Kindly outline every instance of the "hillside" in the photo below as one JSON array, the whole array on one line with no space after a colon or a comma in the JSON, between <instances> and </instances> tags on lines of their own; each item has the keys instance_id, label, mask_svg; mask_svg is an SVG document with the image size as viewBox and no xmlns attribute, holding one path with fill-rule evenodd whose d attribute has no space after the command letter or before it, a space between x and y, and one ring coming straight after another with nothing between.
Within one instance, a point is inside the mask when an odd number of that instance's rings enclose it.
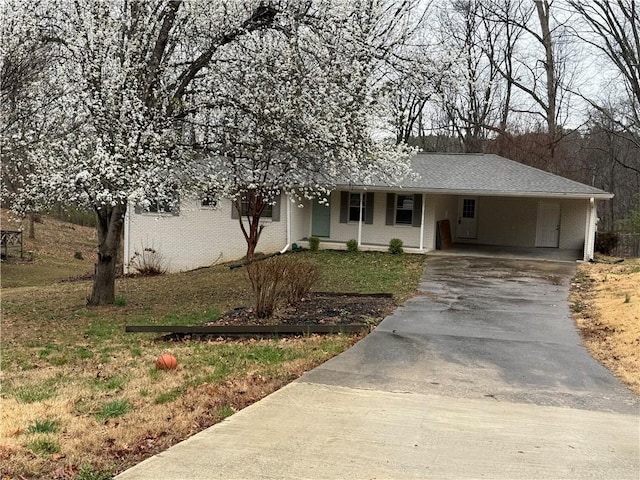
<instances>
[{"instance_id":1,"label":"hillside","mask_svg":"<svg viewBox=\"0 0 640 480\"><path fill-rule=\"evenodd\" d=\"M2 260L1 273L1 288L48 285L70 277L87 274L93 270L94 257L97 246L97 236L94 228L81 226L57 220L47 216L42 216L42 223L36 223L36 239L27 239L27 224L16 219L6 210L2 210L0 218L2 229L13 230L24 229L24 258L20 259L18 250L9 250L9 257ZM76 252L80 252L82 259L75 258Z\"/></svg>"}]
</instances>

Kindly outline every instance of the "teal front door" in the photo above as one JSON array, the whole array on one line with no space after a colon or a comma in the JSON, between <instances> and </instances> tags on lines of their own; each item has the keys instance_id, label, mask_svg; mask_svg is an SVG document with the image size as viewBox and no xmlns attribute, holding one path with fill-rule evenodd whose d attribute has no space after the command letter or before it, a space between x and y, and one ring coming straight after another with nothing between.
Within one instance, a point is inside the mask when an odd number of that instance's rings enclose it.
<instances>
[{"instance_id":1,"label":"teal front door","mask_svg":"<svg viewBox=\"0 0 640 480\"><path fill-rule=\"evenodd\" d=\"M316 200L314 200L312 208L312 236L319 237L330 237L330 206L321 204Z\"/></svg>"}]
</instances>

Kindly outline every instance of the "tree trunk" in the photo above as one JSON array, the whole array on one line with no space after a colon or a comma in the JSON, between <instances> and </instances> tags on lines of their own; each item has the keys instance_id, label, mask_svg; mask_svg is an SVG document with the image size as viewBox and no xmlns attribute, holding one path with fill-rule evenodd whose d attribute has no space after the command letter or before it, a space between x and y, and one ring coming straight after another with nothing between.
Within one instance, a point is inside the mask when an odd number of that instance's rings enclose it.
<instances>
[{"instance_id":1,"label":"tree trunk","mask_svg":"<svg viewBox=\"0 0 640 480\"><path fill-rule=\"evenodd\" d=\"M34 239L36 238L35 231L35 216L36 214L32 212L33 213L29 213L28 217L29 223L29 229L28 238L30 239Z\"/></svg>"},{"instance_id":2,"label":"tree trunk","mask_svg":"<svg viewBox=\"0 0 640 480\"><path fill-rule=\"evenodd\" d=\"M553 173L558 173L559 169L555 161L555 152L557 140L556 107L557 100L556 69L553 48L554 46L550 28L550 8L548 0L536 0L535 2L540 23L542 35L542 42L545 52L545 62L544 64L546 76L547 97L546 110L545 114L546 118L548 134L548 149L551 166Z\"/></svg>"},{"instance_id":3,"label":"tree trunk","mask_svg":"<svg viewBox=\"0 0 640 480\"><path fill-rule=\"evenodd\" d=\"M120 247L126 209L126 205L119 204L113 207L104 207L96 212L97 220L97 230L99 243L97 263L95 265L95 273L91 297L87 300L89 305L109 305L114 303L115 299L115 289L116 267L117 257Z\"/></svg>"}]
</instances>

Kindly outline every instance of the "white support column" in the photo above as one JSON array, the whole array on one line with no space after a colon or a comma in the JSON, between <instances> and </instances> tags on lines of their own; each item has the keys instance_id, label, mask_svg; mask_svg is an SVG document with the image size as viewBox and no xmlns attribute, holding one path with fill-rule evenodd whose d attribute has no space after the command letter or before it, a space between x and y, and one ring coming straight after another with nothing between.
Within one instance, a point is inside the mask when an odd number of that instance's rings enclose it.
<instances>
[{"instance_id":1,"label":"white support column","mask_svg":"<svg viewBox=\"0 0 640 480\"><path fill-rule=\"evenodd\" d=\"M585 261L593 259L595 246L595 239L597 216L597 211L594 198L590 198L586 218L585 235L583 259Z\"/></svg>"},{"instance_id":2,"label":"white support column","mask_svg":"<svg viewBox=\"0 0 640 480\"><path fill-rule=\"evenodd\" d=\"M360 199L359 212L358 233L358 246L361 246L362 229L363 213L363 201L364 193L360 191Z\"/></svg>"},{"instance_id":3,"label":"white support column","mask_svg":"<svg viewBox=\"0 0 640 480\"><path fill-rule=\"evenodd\" d=\"M424 228L425 224L426 206L426 196L424 193L422 196L422 213L421 217L420 236L420 240L419 245L420 251L424 251Z\"/></svg>"}]
</instances>

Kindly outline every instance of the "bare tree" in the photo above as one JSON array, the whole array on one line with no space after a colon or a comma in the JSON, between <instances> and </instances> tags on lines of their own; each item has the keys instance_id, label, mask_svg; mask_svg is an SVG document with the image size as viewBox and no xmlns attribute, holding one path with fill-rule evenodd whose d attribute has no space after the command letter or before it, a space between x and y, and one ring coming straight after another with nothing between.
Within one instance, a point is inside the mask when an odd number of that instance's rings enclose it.
<instances>
[{"instance_id":1,"label":"bare tree","mask_svg":"<svg viewBox=\"0 0 640 480\"><path fill-rule=\"evenodd\" d=\"M574 11L578 13L586 29L576 29L576 35L603 55L610 65L614 67L616 73L609 86L614 87L621 84L623 88L624 106L613 111L601 99L589 98L591 105L610 117L618 127L625 131L630 131L637 135L640 130L640 5L634 0L595 0L584 2L569 0L569 4Z\"/></svg>"}]
</instances>

